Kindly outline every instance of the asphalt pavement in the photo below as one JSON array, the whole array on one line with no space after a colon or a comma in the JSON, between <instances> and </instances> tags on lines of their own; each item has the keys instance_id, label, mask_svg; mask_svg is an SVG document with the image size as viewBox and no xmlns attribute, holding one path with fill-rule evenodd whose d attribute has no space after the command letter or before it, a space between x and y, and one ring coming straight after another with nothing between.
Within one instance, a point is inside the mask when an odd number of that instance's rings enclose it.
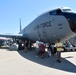
<instances>
[{"instance_id":1,"label":"asphalt pavement","mask_svg":"<svg viewBox=\"0 0 76 75\"><path fill-rule=\"evenodd\" d=\"M44 59L41 59L41 56L37 57L35 57L35 50L32 50L25 53L23 50L18 51L16 50L9 50L8 48L4 49L6 48L2 48L1 50L0 48L0 75L76 75L76 52L62 52L62 61L63 62L59 63L55 60L57 59L56 55L51 55L53 56L49 57L46 55Z\"/></svg>"}]
</instances>

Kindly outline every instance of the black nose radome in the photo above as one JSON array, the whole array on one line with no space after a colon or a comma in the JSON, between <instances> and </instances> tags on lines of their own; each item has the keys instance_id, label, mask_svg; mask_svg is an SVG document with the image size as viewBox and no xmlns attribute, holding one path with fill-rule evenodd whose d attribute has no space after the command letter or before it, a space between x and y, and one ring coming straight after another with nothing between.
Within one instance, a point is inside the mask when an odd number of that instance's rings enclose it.
<instances>
[{"instance_id":1,"label":"black nose radome","mask_svg":"<svg viewBox=\"0 0 76 75\"><path fill-rule=\"evenodd\" d=\"M67 19L69 23L71 30L76 33L76 13L71 13L73 12L69 13L63 13L63 14Z\"/></svg>"}]
</instances>

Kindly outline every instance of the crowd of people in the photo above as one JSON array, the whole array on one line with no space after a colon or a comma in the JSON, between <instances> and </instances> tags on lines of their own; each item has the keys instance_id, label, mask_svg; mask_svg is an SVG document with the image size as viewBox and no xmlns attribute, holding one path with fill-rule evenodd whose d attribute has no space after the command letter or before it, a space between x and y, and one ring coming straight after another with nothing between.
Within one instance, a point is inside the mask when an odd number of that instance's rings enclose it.
<instances>
[{"instance_id":1,"label":"crowd of people","mask_svg":"<svg viewBox=\"0 0 76 75\"><path fill-rule=\"evenodd\" d=\"M36 42L36 51L35 55L37 58L40 53L42 57L43 59L44 57L45 51L45 47L46 47L43 41L39 40L41 39L39 37Z\"/></svg>"},{"instance_id":2,"label":"crowd of people","mask_svg":"<svg viewBox=\"0 0 76 75\"><path fill-rule=\"evenodd\" d=\"M57 44L56 42L55 47L50 44L49 43L46 47L46 45L39 37L36 42L36 47L35 51L36 49L35 53L35 57L37 57L41 56L42 59L46 57L45 56L46 52L48 56L51 57L51 55L55 55L56 53L57 57L57 60L56 61L60 63L61 61L61 56L62 46L62 42L61 44L60 39L57 39ZM18 50L23 49L25 51L23 52L28 52L28 50L31 50L31 41L29 40L30 41L26 40L25 41L23 45L23 42L19 41L19 46ZM47 48L47 51L44 50ZM21 45L22 45L22 46L21 47Z\"/></svg>"}]
</instances>

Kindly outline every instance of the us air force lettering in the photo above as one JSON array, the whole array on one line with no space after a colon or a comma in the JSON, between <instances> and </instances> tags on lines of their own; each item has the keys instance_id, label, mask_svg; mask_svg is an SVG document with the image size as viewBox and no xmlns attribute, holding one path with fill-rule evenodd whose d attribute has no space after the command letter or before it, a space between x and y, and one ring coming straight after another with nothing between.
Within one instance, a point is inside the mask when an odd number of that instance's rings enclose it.
<instances>
[{"instance_id":1,"label":"us air force lettering","mask_svg":"<svg viewBox=\"0 0 76 75\"><path fill-rule=\"evenodd\" d=\"M34 27L34 31L35 30L40 28L51 27L51 21L43 23L42 22L39 26L39 24Z\"/></svg>"},{"instance_id":2,"label":"us air force lettering","mask_svg":"<svg viewBox=\"0 0 76 75\"><path fill-rule=\"evenodd\" d=\"M19 35L0 35L0 36L9 37L21 38L33 40L31 41L35 42L39 37L43 40L41 41L48 42L56 42L56 38L57 39L63 40L68 39L74 36L75 34L76 36L76 12L71 9L67 7L60 7L62 8L57 8L46 12L39 16L33 21L22 30L19 32ZM23 35L20 35L21 34Z\"/></svg>"}]
</instances>

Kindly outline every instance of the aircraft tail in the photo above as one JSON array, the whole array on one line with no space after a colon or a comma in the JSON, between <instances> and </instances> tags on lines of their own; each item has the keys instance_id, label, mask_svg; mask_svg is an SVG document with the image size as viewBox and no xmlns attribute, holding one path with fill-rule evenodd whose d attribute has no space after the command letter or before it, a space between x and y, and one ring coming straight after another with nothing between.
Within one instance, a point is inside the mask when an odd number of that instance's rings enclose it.
<instances>
[{"instance_id":1,"label":"aircraft tail","mask_svg":"<svg viewBox=\"0 0 76 75\"><path fill-rule=\"evenodd\" d=\"M20 32L22 29L21 22L21 18L19 19L20 25Z\"/></svg>"}]
</instances>

